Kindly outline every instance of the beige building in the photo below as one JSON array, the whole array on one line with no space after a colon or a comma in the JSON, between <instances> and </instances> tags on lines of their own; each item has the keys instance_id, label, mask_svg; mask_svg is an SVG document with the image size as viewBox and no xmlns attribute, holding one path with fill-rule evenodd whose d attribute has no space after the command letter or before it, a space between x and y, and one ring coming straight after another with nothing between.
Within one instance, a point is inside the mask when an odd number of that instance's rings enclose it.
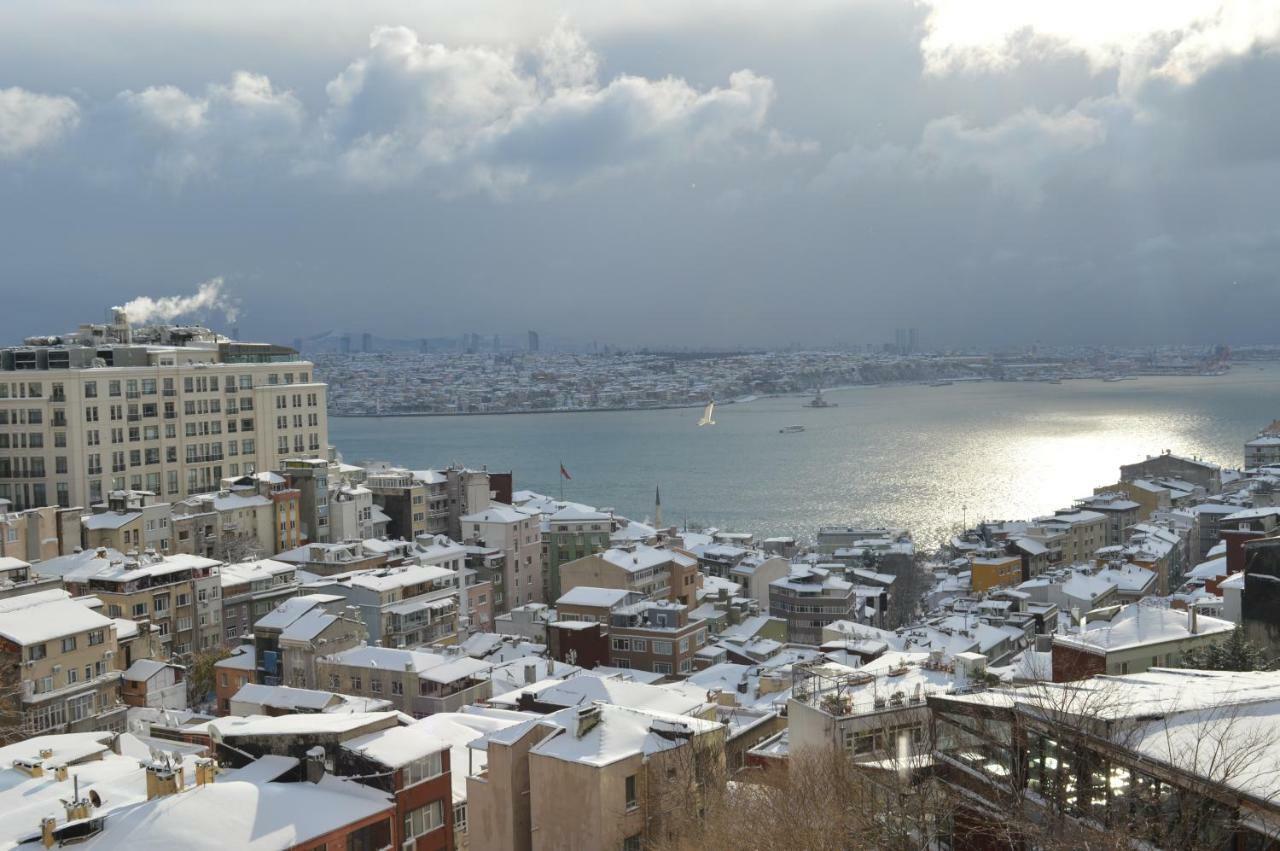
<instances>
[{"instance_id":1,"label":"beige building","mask_svg":"<svg viewBox=\"0 0 1280 851\"><path fill-rule=\"evenodd\" d=\"M623 589L636 592L651 600L667 600L683 604L691 609L697 606L697 591L703 582L697 559L681 550L637 544L625 544L560 565L561 589L566 593L578 586Z\"/></svg>"},{"instance_id":2,"label":"beige building","mask_svg":"<svg viewBox=\"0 0 1280 851\"><path fill-rule=\"evenodd\" d=\"M73 552L80 544L80 508L61 508L49 506L16 511L11 511L11 505L6 499L0 499L0 557L16 558L33 564Z\"/></svg>"},{"instance_id":3,"label":"beige building","mask_svg":"<svg viewBox=\"0 0 1280 851\"><path fill-rule=\"evenodd\" d=\"M540 515L532 515L500 503L493 503L482 511L463 516L460 521L465 542L500 550L506 555L504 582L504 602L507 609L532 602L543 602L544 584L543 580L544 566Z\"/></svg>"},{"instance_id":4,"label":"beige building","mask_svg":"<svg viewBox=\"0 0 1280 851\"><path fill-rule=\"evenodd\" d=\"M93 506L92 512L82 518L83 540L86 549L108 548L126 552L140 552L148 548L165 554L176 551L172 517L172 506L167 503L156 503L154 494L144 491L113 491L108 496L107 501Z\"/></svg>"},{"instance_id":5,"label":"beige building","mask_svg":"<svg viewBox=\"0 0 1280 851\"><path fill-rule=\"evenodd\" d=\"M161 642L171 654L182 657L203 647L220 645L221 624L203 622L199 616L221 599L219 562L212 559L186 554L163 555L144 553L117 559L109 556L107 550L101 548L63 576L65 586L74 596L93 596L102 601L104 614L111 618L125 618L149 624L154 628Z\"/></svg>"},{"instance_id":6,"label":"beige building","mask_svg":"<svg viewBox=\"0 0 1280 851\"><path fill-rule=\"evenodd\" d=\"M65 591L45 591L0 601L0 665L6 671L16 671L16 694L0 693L0 701L10 701L3 715L20 714L19 729L3 733L21 738L43 733L76 732L103 729L124 730L125 711L120 699L120 675L115 658L117 651L116 623L83 603L69 599Z\"/></svg>"},{"instance_id":7,"label":"beige building","mask_svg":"<svg viewBox=\"0 0 1280 851\"><path fill-rule=\"evenodd\" d=\"M713 794L725 780L725 726L714 721L595 702L554 712L529 725L518 725L485 736L487 764L482 772L467 778L469 848L473 851L544 851L569 848L640 850L650 838L666 837L698 814L704 796Z\"/></svg>"},{"instance_id":8,"label":"beige building","mask_svg":"<svg viewBox=\"0 0 1280 851\"><path fill-rule=\"evenodd\" d=\"M277 468L285 457L325 452L327 443L326 386L313 380L312 366L291 349L276 345L232 341L199 326L149 326L132 329L120 310L109 324L86 324L66 336L29 338L25 345L0 350L0 499L10 499L14 508L97 504L112 490L151 491L163 502L217 489L223 477Z\"/></svg>"},{"instance_id":9,"label":"beige building","mask_svg":"<svg viewBox=\"0 0 1280 851\"><path fill-rule=\"evenodd\" d=\"M1052 541L1060 548L1062 560L1068 563L1077 563L1090 561L1097 549L1107 545L1110 521L1107 515L1096 511L1082 509L1061 510L1052 515L1036 518L1022 537L1047 543Z\"/></svg>"}]
</instances>

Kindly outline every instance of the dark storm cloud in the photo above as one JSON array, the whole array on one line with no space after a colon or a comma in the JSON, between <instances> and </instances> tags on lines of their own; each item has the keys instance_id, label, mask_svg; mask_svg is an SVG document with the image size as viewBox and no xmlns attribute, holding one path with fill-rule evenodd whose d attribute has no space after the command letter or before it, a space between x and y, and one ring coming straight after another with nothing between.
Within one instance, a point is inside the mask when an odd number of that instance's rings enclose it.
<instances>
[{"instance_id":1,"label":"dark storm cloud","mask_svg":"<svg viewBox=\"0 0 1280 851\"><path fill-rule=\"evenodd\" d=\"M934 7L904 3L818 4L784 15L771 4L571 6L547 11L494 3L442 5L429 14L397 7L334 7L330 16L196 5L180 12L142 2L87 19L78 5L13 5L0 13L0 181L3 279L31 294L23 311L0 315L3 336L58 330L135 295L183 293L218 275L243 305L245 332L285 339L333 327L405 336L542 329L546 335L629 344L743 345L880 341L905 324L942 343L1233 341L1271 338L1268 315L1278 309L1276 191L1280 186L1280 125L1269 103L1280 80L1275 16L1168 11L1146 31L1132 15L1088 40L1088 26L1021 20L1039 4L992 4L988 15L940 1ZM33 31L63 31L59 45L31 41Z\"/></svg>"}]
</instances>

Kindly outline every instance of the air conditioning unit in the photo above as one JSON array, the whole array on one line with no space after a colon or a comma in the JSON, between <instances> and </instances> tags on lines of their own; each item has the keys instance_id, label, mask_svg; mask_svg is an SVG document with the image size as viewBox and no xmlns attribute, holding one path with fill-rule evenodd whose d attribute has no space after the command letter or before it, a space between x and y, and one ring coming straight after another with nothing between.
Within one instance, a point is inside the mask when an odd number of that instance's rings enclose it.
<instances>
[{"instance_id":1,"label":"air conditioning unit","mask_svg":"<svg viewBox=\"0 0 1280 851\"><path fill-rule=\"evenodd\" d=\"M61 672L62 668L61 664L55 664L52 669L52 672L56 674L57 673Z\"/></svg>"},{"instance_id":2,"label":"air conditioning unit","mask_svg":"<svg viewBox=\"0 0 1280 851\"><path fill-rule=\"evenodd\" d=\"M108 651L104 652L104 660L109 660L114 659L115 651Z\"/></svg>"}]
</instances>

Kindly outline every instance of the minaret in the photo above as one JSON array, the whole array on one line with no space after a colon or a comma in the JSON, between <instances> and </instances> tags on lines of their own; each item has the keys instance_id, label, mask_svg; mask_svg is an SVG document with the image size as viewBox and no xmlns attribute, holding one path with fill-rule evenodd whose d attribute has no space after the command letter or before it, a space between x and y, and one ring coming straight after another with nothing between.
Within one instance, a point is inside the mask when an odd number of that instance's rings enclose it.
<instances>
[{"instance_id":1,"label":"minaret","mask_svg":"<svg viewBox=\"0 0 1280 851\"><path fill-rule=\"evenodd\" d=\"M660 530L663 528L662 523L662 507L660 495L660 488L655 485L655 529Z\"/></svg>"}]
</instances>

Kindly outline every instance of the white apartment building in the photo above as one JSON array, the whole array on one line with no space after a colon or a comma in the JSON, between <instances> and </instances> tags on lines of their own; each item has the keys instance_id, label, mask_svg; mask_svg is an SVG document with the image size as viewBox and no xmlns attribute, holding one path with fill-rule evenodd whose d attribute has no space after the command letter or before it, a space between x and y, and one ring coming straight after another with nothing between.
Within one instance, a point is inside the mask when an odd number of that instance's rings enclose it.
<instances>
[{"instance_id":1,"label":"white apartment building","mask_svg":"<svg viewBox=\"0 0 1280 851\"><path fill-rule=\"evenodd\" d=\"M108 324L86 324L66 336L28 337L23 345L0 349L0 499L10 500L14 510L47 505L67 506L100 504L112 490L150 491L163 503L218 489L222 478L278 468L284 458L323 453L327 446L326 385L313 380L312 365L287 346L233 341L200 326L148 326L132 329L119 309Z\"/></svg>"}]
</instances>

